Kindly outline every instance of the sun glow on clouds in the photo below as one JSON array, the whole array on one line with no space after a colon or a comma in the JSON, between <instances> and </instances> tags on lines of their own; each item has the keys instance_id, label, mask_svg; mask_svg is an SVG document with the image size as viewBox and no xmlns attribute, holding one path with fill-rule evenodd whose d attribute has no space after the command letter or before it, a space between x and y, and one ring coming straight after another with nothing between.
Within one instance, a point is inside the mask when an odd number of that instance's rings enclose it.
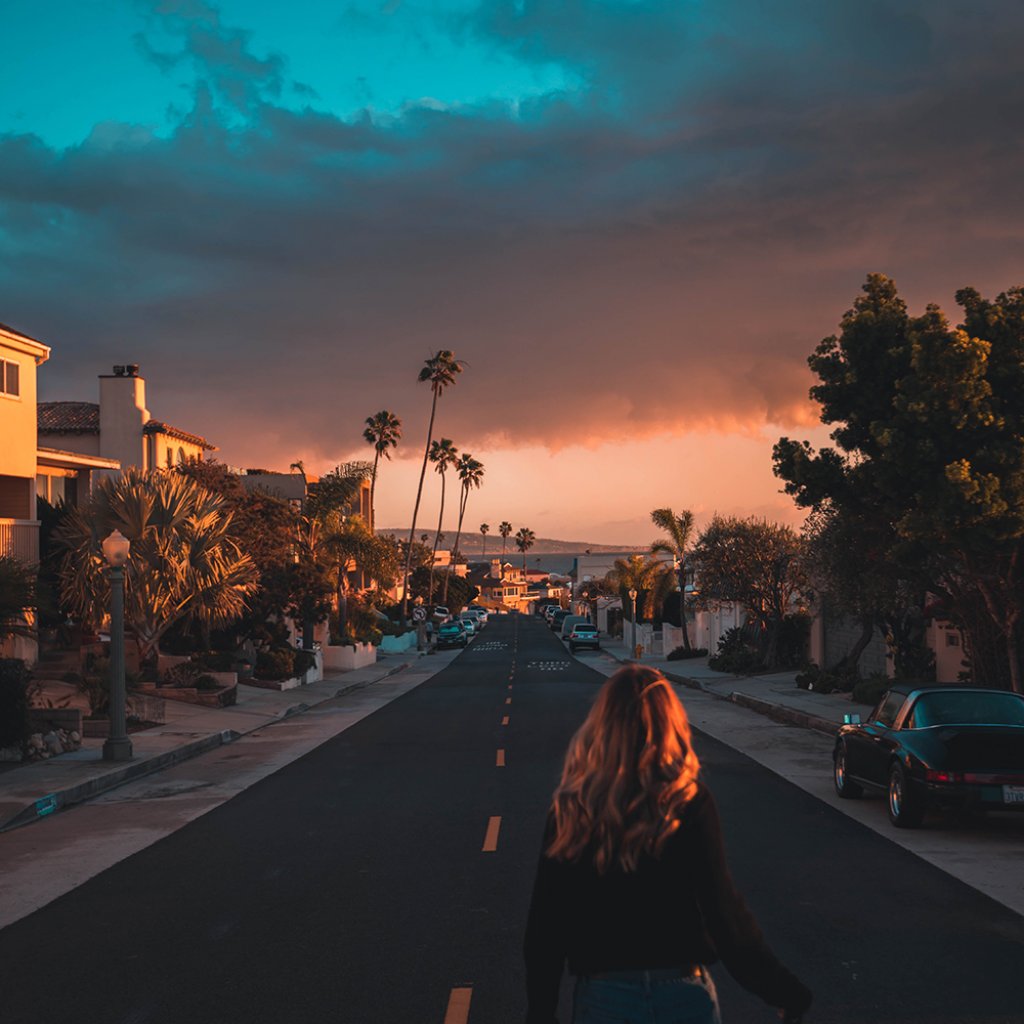
<instances>
[{"instance_id":1,"label":"sun glow on clouds","mask_svg":"<svg viewBox=\"0 0 1024 1024\"><path fill-rule=\"evenodd\" d=\"M212 438L231 464L285 466L300 455L317 470L352 454L365 416L387 407L406 422L406 457L382 468L381 521L398 525L410 515L428 395L414 379L423 359L443 347L468 360L467 372L441 405L438 432L486 461L487 484L469 505L478 521L508 518L548 533L619 543L648 539L647 510L663 504L794 517L770 472L769 448L779 433L810 434L807 355L836 325L869 270L891 273L910 304L945 303L966 283L990 293L1017 283L1024 250L1019 231L1024 154L1004 142L1024 109L1024 80L1016 71L1024 38L1024 7L1009 0L884 0L868 5L749 0L681 4L674 0L582 0L568 5L505 0L333 5L162 0L150 7L107 7L80 44L81 6L60 0L24 10L11 26L4 75L19 99L0 111L0 319L54 345L41 377L42 398L92 398L96 373L128 360L142 364L159 415Z\"/></svg>"}]
</instances>

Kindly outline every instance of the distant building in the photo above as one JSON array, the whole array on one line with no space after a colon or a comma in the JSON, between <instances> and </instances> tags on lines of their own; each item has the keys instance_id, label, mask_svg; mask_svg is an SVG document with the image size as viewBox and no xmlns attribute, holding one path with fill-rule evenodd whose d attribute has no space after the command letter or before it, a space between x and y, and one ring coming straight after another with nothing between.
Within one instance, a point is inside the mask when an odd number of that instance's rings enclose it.
<instances>
[{"instance_id":1,"label":"distant building","mask_svg":"<svg viewBox=\"0 0 1024 1024\"><path fill-rule=\"evenodd\" d=\"M144 470L171 468L183 462L203 459L206 452L218 449L201 436L152 417L146 405L146 384L136 364L113 366L112 374L99 376L99 403L79 401L62 401L38 403L38 435L48 443L60 450L117 460L122 468L134 467Z\"/></svg>"}]
</instances>

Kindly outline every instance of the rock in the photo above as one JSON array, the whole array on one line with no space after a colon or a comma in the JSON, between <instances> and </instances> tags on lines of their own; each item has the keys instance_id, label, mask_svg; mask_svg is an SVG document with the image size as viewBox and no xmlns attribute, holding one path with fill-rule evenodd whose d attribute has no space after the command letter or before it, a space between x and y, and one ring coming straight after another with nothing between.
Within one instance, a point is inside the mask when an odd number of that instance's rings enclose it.
<instances>
[{"instance_id":1,"label":"rock","mask_svg":"<svg viewBox=\"0 0 1024 1024\"><path fill-rule=\"evenodd\" d=\"M72 730L69 736L70 741L77 746L81 744L81 734L76 730Z\"/></svg>"},{"instance_id":2,"label":"rock","mask_svg":"<svg viewBox=\"0 0 1024 1024\"><path fill-rule=\"evenodd\" d=\"M42 734L38 733L33 733L29 739L29 746L35 750L40 750L44 749L44 743Z\"/></svg>"},{"instance_id":3,"label":"rock","mask_svg":"<svg viewBox=\"0 0 1024 1024\"><path fill-rule=\"evenodd\" d=\"M43 736L43 742L47 753L52 756L61 754L65 751L59 735L56 731L51 731Z\"/></svg>"}]
</instances>

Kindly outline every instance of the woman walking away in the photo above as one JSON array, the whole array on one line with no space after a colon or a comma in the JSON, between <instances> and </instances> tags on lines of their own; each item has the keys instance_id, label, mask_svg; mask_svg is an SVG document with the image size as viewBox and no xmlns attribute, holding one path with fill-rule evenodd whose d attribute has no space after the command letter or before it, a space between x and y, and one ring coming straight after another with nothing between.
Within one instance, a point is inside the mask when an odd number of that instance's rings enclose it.
<instances>
[{"instance_id":1,"label":"woman walking away","mask_svg":"<svg viewBox=\"0 0 1024 1024\"><path fill-rule=\"evenodd\" d=\"M701 781L686 710L664 676L649 667L626 666L608 680L569 746L560 783L554 794L533 892L525 941L529 1024L555 1024L560 980L564 963L576 978L572 1024L720 1024L717 997L707 966L720 958L738 983L778 1009L780 1019L798 1024L811 1002L811 992L774 957L733 883L726 864L717 810L710 792Z\"/></svg>"}]
</instances>

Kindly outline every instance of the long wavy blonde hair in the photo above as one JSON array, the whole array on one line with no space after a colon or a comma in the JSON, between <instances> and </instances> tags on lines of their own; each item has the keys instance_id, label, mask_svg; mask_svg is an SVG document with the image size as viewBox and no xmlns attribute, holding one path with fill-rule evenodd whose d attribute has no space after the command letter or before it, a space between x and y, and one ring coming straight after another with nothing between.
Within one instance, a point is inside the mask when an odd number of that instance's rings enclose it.
<instances>
[{"instance_id":1,"label":"long wavy blonde hair","mask_svg":"<svg viewBox=\"0 0 1024 1024\"><path fill-rule=\"evenodd\" d=\"M552 799L556 833L546 852L550 858L574 862L587 854L602 875L615 863L627 872L635 869L642 854L658 855L667 839L679 828L682 811L696 792L700 764L693 749L689 721L683 705L665 677L653 669L632 664L617 671L604 685L587 717L569 744L560 783Z\"/></svg>"}]
</instances>

